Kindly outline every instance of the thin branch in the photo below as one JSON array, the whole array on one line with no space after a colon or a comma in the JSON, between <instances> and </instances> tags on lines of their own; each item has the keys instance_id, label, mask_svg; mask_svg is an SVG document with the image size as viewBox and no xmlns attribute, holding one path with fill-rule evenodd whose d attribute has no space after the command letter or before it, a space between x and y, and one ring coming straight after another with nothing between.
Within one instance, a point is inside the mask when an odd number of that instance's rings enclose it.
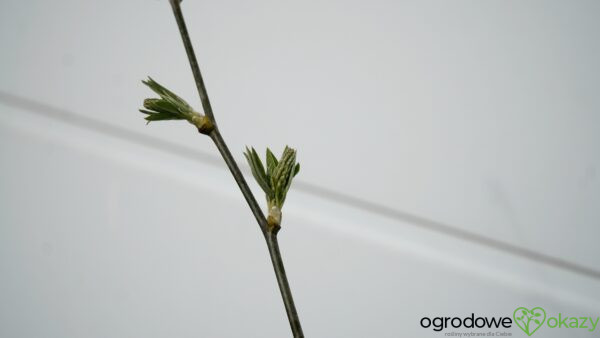
<instances>
[{"instance_id":1,"label":"thin branch","mask_svg":"<svg viewBox=\"0 0 600 338\"><path fill-rule=\"evenodd\" d=\"M180 6L180 0L169 0L175 16L195 80L204 111L206 116L210 118L214 124L214 129L208 134L215 144L235 179L251 210L254 215L266 241L281 294L293 335L296 338L302 338L304 336L294 302L287 278L277 240L277 233L280 227L269 227L263 213L238 166L221 135L213 115L212 108L208 96L189 36Z\"/></svg>"},{"instance_id":2,"label":"thin branch","mask_svg":"<svg viewBox=\"0 0 600 338\"><path fill-rule=\"evenodd\" d=\"M222 156L240 189L250 208L255 217L260 228L265 236L267 232L267 222L262 210L256 200L248 185L235 160L229 150L218 129L216 127L209 135L215 144Z\"/></svg>"},{"instance_id":3,"label":"thin branch","mask_svg":"<svg viewBox=\"0 0 600 338\"><path fill-rule=\"evenodd\" d=\"M294 302L290 288L279 248L276 232L269 232L266 236L267 244L279 286L282 298L284 302L288 318L294 337L304 337L300 321L295 307Z\"/></svg>"},{"instance_id":4,"label":"thin branch","mask_svg":"<svg viewBox=\"0 0 600 338\"><path fill-rule=\"evenodd\" d=\"M214 117L206 89L190 39L180 6L181 1L175 0L170 0L174 15L177 22L184 45L199 94L205 115L212 119L214 123Z\"/></svg>"}]
</instances>

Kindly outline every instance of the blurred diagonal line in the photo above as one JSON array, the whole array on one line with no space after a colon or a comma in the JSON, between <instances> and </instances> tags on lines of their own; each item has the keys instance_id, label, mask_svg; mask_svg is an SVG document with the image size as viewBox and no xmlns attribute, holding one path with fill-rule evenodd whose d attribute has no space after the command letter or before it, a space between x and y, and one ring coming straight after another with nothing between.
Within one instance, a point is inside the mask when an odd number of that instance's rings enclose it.
<instances>
[{"instance_id":1,"label":"blurred diagonal line","mask_svg":"<svg viewBox=\"0 0 600 338\"><path fill-rule=\"evenodd\" d=\"M541 253L506 242L457 228L453 226L401 211L363 199L305 182L300 181L295 184L296 189L313 195L368 212L406 223L455 238L491 248L503 252L539 263L568 271L595 279L600 281L600 271L549 255ZM9 106L25 110L35 114L61 121L65 123L89 130L108 135L127 141L161 150L187 158L193 158L208 164L222 167L224 166L220 158L192 148L166 141L95 119L29 99L0 91L0 103ZM245 166L243 171L248 172Z\"/></svg>"},{"instance_id":2,"label":"blurred diagonal line","mask_svg":"<svg viewBox=\"0 0 600 338\"><path fill-rule=\"evenodd\" d=\"M65 123L132 142L188 158L193 158L214 165L222 166L222 160L218 157L199 151L195 149L166 141L121 127L63 109L1 91L0 92L0 103L17 108L19 108L35 114L61 121Z\"/></svg>"},{"instance_id":3,"label":"blurred diagonal line","mask_svg":"<svg viewBox=\"0 0 600 338\"><path fill-rule=\"evenodd\" d=\"M296 188L323 198L333 200L346 205L410 224L422 228L444 234L449 236L481 245L547 265L566 270L600 280L600 271L552 256L541 253L506 242L482 235L471 232L446 224L409 213L404 212L366 200L308 183L300 181L296 183Z\"/></svg>"}]
</instances>

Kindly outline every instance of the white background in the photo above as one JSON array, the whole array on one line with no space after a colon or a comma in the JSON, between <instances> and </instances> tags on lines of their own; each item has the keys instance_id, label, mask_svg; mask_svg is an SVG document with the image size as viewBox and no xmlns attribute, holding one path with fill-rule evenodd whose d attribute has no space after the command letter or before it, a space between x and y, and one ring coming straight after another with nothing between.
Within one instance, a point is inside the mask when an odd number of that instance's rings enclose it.
<instances>
[{"instance_id":1,"label":"white background","mask_svg":"<svg viewBox=\"0 0 600 338\"><path fill-rule=\"evenodd\" d=\"M185 0L182 5L221 131L241 164L243 146L297 147L302 169L286 203L280 241L294 295L307 337L359 337L444 336L418 326L422 316L511 316L516 306L542 306L550 313L600 317L599 164L600 3L593 1L562 2L396 1L230 1L208 2ZM143 99L153 94L139 81L149 75L200 108L189 67L168 1L2 1L0 19L0 337L285 337L290 333L263 240L247 206L211 142L182 121L146 125L137 110ZM593 333L545 328L536 335L586 337Z\"/></svg>"}]
</instances>

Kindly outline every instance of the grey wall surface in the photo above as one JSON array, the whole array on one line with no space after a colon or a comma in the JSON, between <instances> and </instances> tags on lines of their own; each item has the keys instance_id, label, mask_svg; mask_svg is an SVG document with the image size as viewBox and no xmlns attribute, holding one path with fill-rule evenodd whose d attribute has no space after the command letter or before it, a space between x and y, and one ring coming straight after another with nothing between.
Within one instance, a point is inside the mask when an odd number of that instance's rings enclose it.
<instances>
[{"instance_id":1,"label":"grey wall surface","mask_svg":"<svg viewBox=\"0 0 600 338\"><path fill-rule=\"evenodd\" d=\"M356 337L445 336L419 326L422 316L511 316L516 306L541 306L553 313L600 316L600 210L600 97L597 84L600 77L600 3L595 1L302 1L184 1L182 5L220 127L239 162L245 145L297 148L302 170L286 204L280 244L307 337ZM140 83L148 74L200 108L187 60L167 1L2 1L0 16L0 337L285 337L289 330L264 244L247 206L212 144L183 122L145 124L137 110L151 92ZM586 337L599 334L583 330L549 329L536 334L551 337ZM514 326L509 333L524 335Z\"/></svg>"}]
</instances>

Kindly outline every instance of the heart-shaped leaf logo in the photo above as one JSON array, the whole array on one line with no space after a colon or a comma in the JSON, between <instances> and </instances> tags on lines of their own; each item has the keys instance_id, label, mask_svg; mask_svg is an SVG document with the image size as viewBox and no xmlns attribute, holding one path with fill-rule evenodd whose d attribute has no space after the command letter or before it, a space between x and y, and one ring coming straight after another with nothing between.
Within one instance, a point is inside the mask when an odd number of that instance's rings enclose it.
<instances>
[{"instance_id":1,"label":"heart-shaped leaf logo","mask_svg":"<svg viewBox=\"0 0 600 338\"><path fill-rule=\"evenodd\" d=\"M520 307L515 310L513 314L513 318L516 324L529 336L536 332L544 323L546 319L546 313L544 309L540 307L529 309L522 307Z\"/></svg>"}]
</instances>

